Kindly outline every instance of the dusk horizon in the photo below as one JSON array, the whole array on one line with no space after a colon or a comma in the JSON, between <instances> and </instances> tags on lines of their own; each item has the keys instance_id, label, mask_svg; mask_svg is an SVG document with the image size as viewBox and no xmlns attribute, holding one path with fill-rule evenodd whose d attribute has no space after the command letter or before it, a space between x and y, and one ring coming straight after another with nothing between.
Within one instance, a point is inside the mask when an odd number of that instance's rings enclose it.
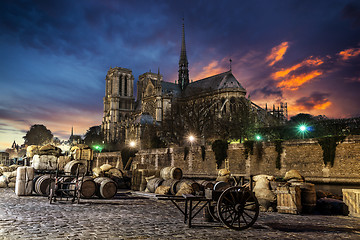
<instances>
[{"instance_id":1,"label":"dusk horizon","mask_svg":"<svg viewBox=\"0 0 360 240\"><path fill-rule=\"evenodd\" d=\"M97 1L1 1L0 6L0 27L2 34L0 38L0 79L2 86L0 109L0 152L10 147L13 142L23 144L23 137L33 124L41 124L51 130L54 136L64 140L68 139L73 127L75 135L83 135L92 126L101 125L103 114L103 98L105 94L105 77L110 67L130 68L135 78L135 87L139 75L149 71L163 75L164 81L171 82L177 81L183 19L185 27L186 49L188 54L190 79L194 81L225 72L230 70L247 92L246 96L259 106L272 108L273 104L287 103L290 117L302 112L316 116L323 115L329 118L360 117L360 3L353 1L258 1L249 2L228 1L221 4L215 1L136 1L132 2L112 1L101 2Z\"/></svg>"}]
</instances>

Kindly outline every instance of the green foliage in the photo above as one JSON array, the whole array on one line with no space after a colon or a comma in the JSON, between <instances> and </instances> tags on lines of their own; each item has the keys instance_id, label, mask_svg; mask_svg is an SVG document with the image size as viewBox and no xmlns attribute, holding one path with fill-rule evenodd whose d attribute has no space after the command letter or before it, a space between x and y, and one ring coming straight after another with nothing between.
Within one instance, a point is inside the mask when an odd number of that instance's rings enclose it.
<instances>
[{"instance_id":1,"label":"green foliage","mask_svg":"<svg viewBox=\"0 0 360 240\"><path fill-rule=\"evenodd\" d=\"M23 137L26 145L43 145L49 143L50 143L53 138L53 135L50 130L49 130L43 125L37 125L37 124L31 126L29 131L27 131L26 135Z\"/></svg>"},{"instance_id":2,"label":"green foliage","mask_svg":"<svg viewBox=\"0 0 360 240\"><path fill-rule=\"evenodd\" d=\"M290 139L299 139L303 137L303 134L299 133L298 128L299 124L304 124L308 126L308 131L304 134L304 138L320 138L324 136L328 136L332 135L336 136L343 135L355 135L360 134L360 118L336 119L328 119L323 116L314 116L307 114L299 114L291 118L291 120L280 126L266 127L256 129L256 132L264 137L264 139L270 140L279 139L289 140Z\"/></svg>"},{"instance_id":3,"label":"green foliage","mask_svg":"<svg viewBox=\"0 0 360 240\"><path fill-rule=\"evenodd\" d=\"M222 164L222 163L227 157L228 142L224 140L217 140L212 143L212 150L214 151L215 155L216 163L218 168L220 168Z\"/></svg>"},{"instance_id":4,"label":"green foliage","mask_svg":"<svg viewBox=\"0 0 360 240\"><path fill-rule=\"evenodd\" d=\"M98 145L102 145L104 139L103 134L101 130L101 126L93 126L88 129L84 137L84 141L86 145L91 146Z\"/></svg>"},{"instance_id":5,"label":"green foliage","mask_svg":"<svg viewBox=\"0 0 360 240\"><path fill-rule=\"evenodd\" d=\"M346 136L329 136L327 137L320 138L319 137L318 142L322 148L323 152L323 160L325 165L327 165L329 162L331 166L331 168L334 164L335 156L336 152L336 148L339 143L343 142Z\"/></svg>"},{"instance_id":6,"label":"green foliage","mask_svg":"<svg viewBox=\"0 0 360 240\"><path fill-rule=\"evenodd\" d=\"M250 140L251 141L246 141L243 143L245 148L244 150L244 154L246 159L248 158L249 152L252 156L253 155L254 141Z\"/></svg>"},{"instance_id":7,"label":"green foliage","mask_svg":"<svg viewBox=\"0 0 360 240\"><path fill-rule=\"evenodd\" d=\"M281 169L281 155L283 152L282 142L284 141L279 139L274 141L275 146L275 150L277 153L276 163L276 167L277 169Z\"/></svg>"}]
</instances>

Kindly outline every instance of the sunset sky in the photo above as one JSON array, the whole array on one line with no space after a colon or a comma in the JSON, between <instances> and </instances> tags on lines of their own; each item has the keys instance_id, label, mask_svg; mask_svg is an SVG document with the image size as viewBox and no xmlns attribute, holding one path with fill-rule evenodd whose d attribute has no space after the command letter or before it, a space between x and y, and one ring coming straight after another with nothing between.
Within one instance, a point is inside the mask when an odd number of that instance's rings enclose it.
<instances>
[{"instance_id":1,"label":"sunset sky","mask_svg":"<svg viewBox=\"0 0 360 240\"><path fill-rule=\"evenodd\" d=\"M315 115L325 115L330 118L343 118L360 116L360 1L334 0L296 0L278 1L274 0L232 1L163 1L67 0L55 1L49 0L37 1L1 0L0 5L0 80L1 84L0 105L0 152L10 147L13 140L22 145L25 132L34 124L43 124L61 139L68 139L73 125L75 134L83 135L90 126L101 125L106 73L110 67L122 67L131 69L136 80L139 75L150 70L156 73L159 67L165 81L173 82L177 79L178 64L180 53L182 17L185 19L186 43L191 80L196 80L228 70L231 58L233 74L246 89L252 101L261 106L287 101L290 116L300 113L309 113Z\"/></svg>"}]
</instances>

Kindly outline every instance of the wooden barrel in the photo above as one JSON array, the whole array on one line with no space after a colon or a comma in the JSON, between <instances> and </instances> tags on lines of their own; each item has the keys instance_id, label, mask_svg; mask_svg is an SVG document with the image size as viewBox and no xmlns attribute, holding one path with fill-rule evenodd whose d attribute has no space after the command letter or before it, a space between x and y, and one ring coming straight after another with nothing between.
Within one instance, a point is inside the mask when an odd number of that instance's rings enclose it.
<instances>
[{"instance_id":1,"label":"wooden barrel","mask_svg":"<svg viewBox=\"0 0 360 240\"><path fill-rule=\"evenodd\" d=\"M300 182L295 182L291 183L292 186L296 186L300 187L301 193L301 198L302 212L305 213L310 213L315 209L316 205L316 194L315 185L310 183Z\"/></svg>"},{"instance_id":2,"label":"wooden barrel","mask_svg":"<svg viewBox=\"0 0 360 240\"><path fill-rule=\"evenodd\" d=\"M77 173L77 168L79 168L79 174L83 174L86 173L86 169L87 169L86 165L86 161L80 160L72 160L65 165L64 170L65 174L68 175L76 175Z\"/></svg>"},{"instance_id":3,"label":"wooden barrel","mask_svg":"<svg viewBox=\"0 0 360 240\"><path fill-rule=\"evenodd\" d=\"M54 187L55 183L54 179L51 178L50 175L43 175L37 178L36 177L35 188L34 186L35 192L39 195L48 196L50 192L50 189Z\"/></svg>"},{"instance_id":4,"label":"wooden barrel","mask_svg":"<svg viewBox=\"0 0 360 240\"><path fill-rule=\"evenodd\" d=\"M109 178L105 177L101 177L99 178L95 178L94 180L96 184L97 188L96 191L96 195L101 198L109 199L114 197L117 191L117 187L115 182Z\"/></svg>"},{"instance_id":5,"label":"wooden barrel","mask_svg":"<svg viewBox=\"0 0 360 240\"><path fill-rule=\"evenodd\" d=\"M154 179L150 179L147 183L147 189L152 193L154 193L156 189L156 188L160 186L164 180L161 178L152 178Z\"/></svg>"},{"instance_id":6,"label":"wooden barrel","mask_svg":"<svg viewBox=\"0 0 360 240\"><path fill-rule=\"evenodd\" d=\"M200 186L201 191L202 190L207 189L213 189L214 187L214 183L206 180L197 180L197 182Z\"/></svg>"},{"instance_id":7,"label":"wooden barrel","mask_svg":"<svg viewBox=\"0 0 360 240\"><path fill-rule=\"evenodd\" d=\"M89 176L84 176L86 177L81 177L78 179L81 198L91 198L96 192L97 187L95 182L93 178ZM70 185L70 189L74 190L75 189L75 185L73 184L74 185ZM74 179L73 178L72 183L76 183L76 179Z\"/></svg>"},{"instance_id":8,"label":"wooden barrel","mask_svg":"<svg viewBox=\"0 0 360 240\"><path fill-rule=\"evenodd\" d=\"M174 179L167 179L169 180L164 180L161 185L164 186L169 186L170 188L170 193L174 195L177 193L177 184L181 181Z\"/></svg>"},{"instance_id":9,"label":"wooden barrel","mask_svg":"<svg viewBox=\"0 0 360 240\"><path fill-rule=\"evenodd\" d=\"M181 169L176 167L166 167L162 169L161 169L160 173L160 177L164 179L165 180L171 179L180 180L182 178L183 174Z\"/></svg>"},{"instance_id":10,"label":"wooden barrel","mask_svg":"<svg viewBox=\"0 0 360 240\"><path fill-rule=\"evenodd\" d=\"M195 180L187 179L183 179L181 180L180 180L178 184L176 186L176 192L178 192L180 190L182 183L186 183L191 186L194 192L199 192L200 190L200 184L194 181Z\"/></svg>"},{"instance_id":11,"label":"wooden barrel","mask_svg":"<svg viewBox=\"0 0 360 240\"><path fill-rule=\"evenodd\" d=\"M60 187L65 190L70 189L72 181L75 178L71 177L61 177L60 179L59 177L58 184L63 184ZM72 193L71 192L63 191L63 194L67 196L72 196Z\"/></svg>"}]
</instances>

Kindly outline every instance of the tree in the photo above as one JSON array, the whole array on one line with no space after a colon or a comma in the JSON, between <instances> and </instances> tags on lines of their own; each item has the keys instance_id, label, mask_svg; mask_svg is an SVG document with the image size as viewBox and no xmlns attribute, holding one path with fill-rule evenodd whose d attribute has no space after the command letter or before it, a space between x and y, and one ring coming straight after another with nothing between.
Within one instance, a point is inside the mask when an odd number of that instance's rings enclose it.
<instances>
[{"instance_id":1,"label":"tree","mask_svg":"<svg viewBox=\"0 0 360 240\"><path fill-rule=\"evenodd\" d=\"M101 126L91 126L87 131L84 137L84 141L86 145L91 146L98 145L102 145L104 139L103 134L101 130Z\"/></svg>"},{"instance_id":2,"label":"tree","mask_svg":"<svg viewBox=\"0 0 360 240\"><path fill-rule=\"evenodd\" d=\"M213 131L213 125L216 114L214 110L215 100L211 99L202 98L200 99L195 99L184 101L179 101L173 102L171 108L165 115L162 128L162 137L169 142L180 144L183 142L187 135L192 134L202 138L205 138L212 135Z\"/></svg>"},{"instance_id":3,"label":"tree","mask_svg":"<svg viewBox=\"0 0 360 240\"><path fill-rule=\"evenodd\" d=\"M221 137L223 139L239 139L241 140L245 138L249 138L253 133L255 125L255 117L252 113L250 108L250 104L248 100L244 98L240 98L236 99L234 98L230 100L230 107L227 112L222 112L220 117L215 118L215 131L216 135Z\"/></svg>"},{"instance_id":4,"label":"tree","mask_svg":"<svg viewBox=\"0 0 360 240\"><path fill-rule=\"evenodd\" d=\"M50 143L53 138L53 135L50 130L49 130L43 125L39 125L35 124L37 125L32 125L30 129L23 138L24 138L26 146L27 145L43 145L49 143Z\"/></svg>"}]
</instances>

